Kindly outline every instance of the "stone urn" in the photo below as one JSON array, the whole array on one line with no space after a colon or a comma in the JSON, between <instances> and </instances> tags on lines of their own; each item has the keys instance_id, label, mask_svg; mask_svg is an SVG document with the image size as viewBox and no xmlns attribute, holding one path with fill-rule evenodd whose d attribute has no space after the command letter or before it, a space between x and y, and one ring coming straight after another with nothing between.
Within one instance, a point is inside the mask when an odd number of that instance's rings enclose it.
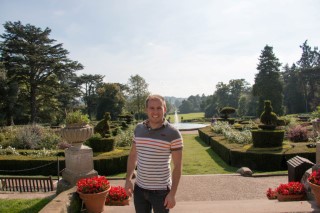
<instances>
[{"instance_id":1,"label":"stone urn","mask_svg":"<svg viewBox=\"0 0 320 213\"><path fill-rule=\"evenodd\" d=\"M60 133L62 138L64 138L67 142L73 145L65 150L65 160L66 168L62 171L62 178L72 185L73 187L79 179L99 175L94 169L93 158L93 152L91 148L83 145L83 141L84 142L93 135L93 128L86 124L68 124L65 128L61 129Z\"/></svg>"},{"instance_id":2,"label":"stone urn","mask_svg":"<svg viewBox=\"0 0 320 213\"><path fill-rule=\"evenodd\" d=\"M93 134L93 129L90 125L86 124L68 124L70 125L66 125L66 127L62 129L60 133L63 139L64 139L73 146L79 149L80 149L84 141L85 141L90 138Z\"/></svg>"}]
</instances>

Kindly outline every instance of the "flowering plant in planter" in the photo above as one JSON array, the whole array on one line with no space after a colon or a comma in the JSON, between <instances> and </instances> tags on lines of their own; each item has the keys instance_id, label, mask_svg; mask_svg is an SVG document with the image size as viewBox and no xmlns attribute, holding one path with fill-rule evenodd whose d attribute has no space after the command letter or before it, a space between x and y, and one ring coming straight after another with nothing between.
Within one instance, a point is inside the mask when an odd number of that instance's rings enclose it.
<instances>
[{"instance_id":1,"label":"flowering plant in planter","mask_svg":"<svg viewBox=\"0 0 320 213\"><path fill-rule=\"evenodd\" d=\"M129 200L129 197L126 192L124 188L120 186L115 186L110 188L109 193L106 199L106 205L127 205L130 203L126 202Z\"/></svg>"},{"instance_id":2,"label":"flowering plant in planter","mask_svg":"<svg viewBox=\"0 0 320 213\"><path fill-rule=\"evenodd\" d=\"M276 189L274 189L268 188L267 192L266 193L266 197L267 195L268 199L277 199L277 193Z\"/></svg>"},{"instance_id":3,"label":"flowering plant in planter","mask_svg":"<svg viewBox=\"0 0 320 213\"><path fill-rule=\"evenodd\" d=\"M77 191L82 193L85 194L93 194L105 191L109 189L110 188L110 184L108 180L107 180L105 176L96 176L94 177L86 178L78 180L77 185Z\"/></svg>"},{"instance_id":4,"label":"flowering plant in planter","mask_svg":"<svg viewBox=\"0 0 320 213\"><path fill-rule=\"evenodd\" d=\"M318 185L320 185L320 170L315 171L317 170L313 171L309 177L308 176L308 181L313 184Z\"/></svg>"},{"instance_id":5,"label":"flowering plant in planter","mask_svg":"<svg viewBox=\"0 0 320 213\"><path fill-rule=\"evenodd\" d=\"M286 184L280 184L277 189L276 188L278 194L283 195L300 195L305 194L305 189L303 184L299 182L290 182Z\"/></svg>"}]
</instances>

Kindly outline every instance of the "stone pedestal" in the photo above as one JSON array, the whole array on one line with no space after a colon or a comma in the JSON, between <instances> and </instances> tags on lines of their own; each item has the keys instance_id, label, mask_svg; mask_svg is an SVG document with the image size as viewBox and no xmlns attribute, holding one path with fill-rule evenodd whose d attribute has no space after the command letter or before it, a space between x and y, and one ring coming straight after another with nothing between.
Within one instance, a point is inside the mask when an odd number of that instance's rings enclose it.
<instances>
[{"instance_id":1,"label":"stone pedestal","mask_svg":"<svg viewBox=\"0 0 320 213\"><path fill-rule=\"evenodd\" d=\"M89 177L96 176L99 174L94 170L93 159L93 153L92 149L86 146L82 145L80 148L76 147L72 147L68 148L65 152L65 159L66 167L64 171L62 173L62 178L67 181L72 185L75 185L76 183L79 179Z\"/></svg>"}]
</instances>

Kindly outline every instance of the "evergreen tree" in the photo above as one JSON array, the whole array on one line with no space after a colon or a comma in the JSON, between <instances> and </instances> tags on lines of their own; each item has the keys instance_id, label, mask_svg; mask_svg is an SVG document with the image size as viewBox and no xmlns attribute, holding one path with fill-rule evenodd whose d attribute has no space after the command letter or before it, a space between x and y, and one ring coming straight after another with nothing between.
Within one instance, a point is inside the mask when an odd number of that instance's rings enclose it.
<instances>
[{"instance_id":1,"label":"evergreen tree","mask_svg":"<svg viewBox=\"0 0 320 213\"><path fill-rule=\"evenodd\" d=\"M290 68L288 64L286 64L284 68L284 72L282 74L284 82L284 104L286 108L286 114L291 114L300 113L304 112L304 98L303 93L301 89L299 77L299 71L294 63Z\"/></svg>"},{"instance_id":2,"label":"evergreen tree","mask_svg":"<svg viewBox=\"0 0 320 213\"><path fill-rule=\"evenodd\" d=\"M5 40L0 45L1 60L4 64L7 71L7 76L10 81L18 83L20 91L19 100L24 103L28 100L30 118L30 122L33 123L38 119L39 105L44 101L48 104L48 99L57 96L61 86L60 81L76 76L74 72L83 68L82 65L75 61L72 61L66 57L69 54L67 50L63 49L62 44L56 44L54 40L49 38L51 31L49 28L43 30L29 24L23 26L20 21L18 22L7 22L4 24L5 32L0 37ZM43 105L50 106L47 104L43 104Z\"/></svg>"},{"instance_id":3,"label":"evergreen tree","mask_svg":"<svg viewBox=\"0 0 320 213\"><path fill-rule=\"evenodd\" d=\"M273 105L273 109L276 114L281 115L283 114L283 84L280 77L280 72L279 68L281 65L278 59L273 52L273 47L266 45L263 50L259 58L259 63L257 67L258 73L255 77L255 82L253 86L253 95L259 97L258 115L262 113L264 106L264 100L270 100Z\"/></svg>"},{"instance_id":4,"label":"evergreen tree","mask_svg":"<svg viewBox=\"0 0 320 213\"><path fill-rule=\"evenodd\" d=\"M307 40L299 47L302 49L302 54L300 59L297 63L300 69L299 75L300 85L304 94L305 112L309 112L314 110L319 103L320 94L320 53L317 47L312 48L308 45Z\"/></svg>"}]
</instances>

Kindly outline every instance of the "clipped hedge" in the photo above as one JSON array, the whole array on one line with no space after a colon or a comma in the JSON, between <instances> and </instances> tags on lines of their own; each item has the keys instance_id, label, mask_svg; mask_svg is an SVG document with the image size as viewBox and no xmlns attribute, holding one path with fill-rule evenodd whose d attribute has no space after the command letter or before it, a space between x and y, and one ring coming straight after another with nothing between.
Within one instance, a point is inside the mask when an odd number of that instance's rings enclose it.
<instances>
[{"instance_id":1,"label":"clipped hedge","mask_svg":"<svg viewBox=\"0 0 320 213\"><path fill-rule=\"evenodd\" d=\"M37 158L28 156L17 156L7 155L5 156L0 156L0 175L10 175L37 176L37 175L50 176L48 175L57 176L58 174L58 162L56 157ZM94 157L94 168L98 173L100 175L111 175L121 173L126 171L127 157L128 159L129 149L127 150L123 150L119 153L109 153L106 155L102 154ZM65 161L64 157L59 157L59 167L60 173L65 167Z\"/></svg>"},{"instance_id":2,"label":"clipped hedge","mask_svg":"<svg viewBox=\"0 0 320 213\"><path fill-rule=\"evenodd\" d=\"M113 138L96 138L89 140L89 146L92 148L93 152L109 152L114 150L115 146L115 139Z\"/></svg>"},{"instance_id":3,"label":"clipped hedge","mask_svg":"<svg viewBox=\"0 0 320 213\"><path fill-rule=\"evenodd\" d=\"M287 161L293 157L298 156L306 158L312 162L316 162L315 148L307 148L307 143L299 143L299 145L287 145L282 147L272 148L256 148L251 145L247 145L245 146L228 142L223 136L215 134L210 127L205 127L198 130L199 136L202 140L210 146L217 155L229 165L236 167L248 167L251 169L261 171L272 171L287 170Z\"/></svg>"},{"instance_id":4,"label":"clipped hedge","mask_svg":"<svg viewBox=\"0 0 320 213\"><path fill-rule=\"evenodd\" d=\"M253 145L256 147L264 148L269 147L281 147L284 137L285 130L262 130L258 129L256 130L251 130L252 135Z\"/></svg>"}]
</instances>

